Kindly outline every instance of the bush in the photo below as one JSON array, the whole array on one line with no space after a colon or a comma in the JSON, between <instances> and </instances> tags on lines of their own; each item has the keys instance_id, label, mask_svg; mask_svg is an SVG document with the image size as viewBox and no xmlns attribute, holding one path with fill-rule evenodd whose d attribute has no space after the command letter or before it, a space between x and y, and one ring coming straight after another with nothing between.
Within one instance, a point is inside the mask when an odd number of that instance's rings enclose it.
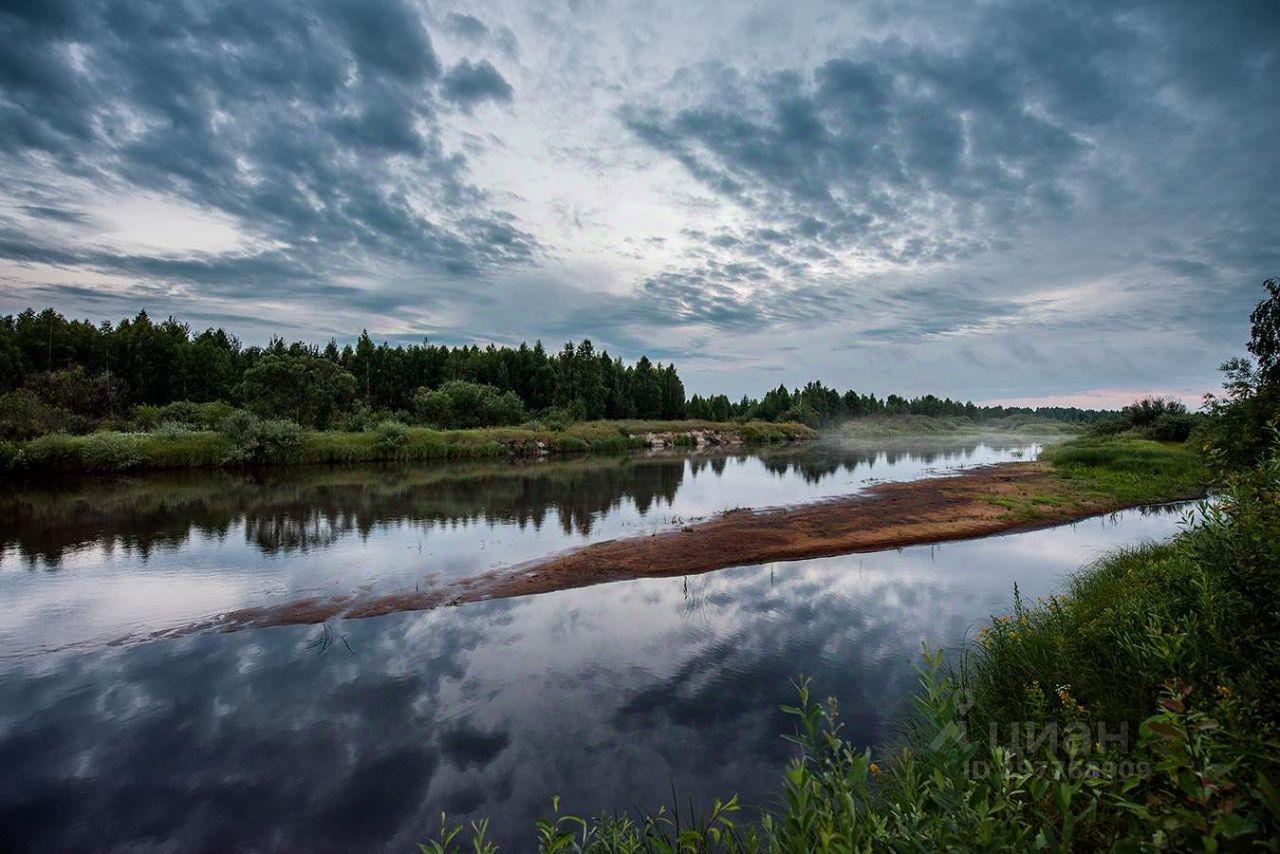
<instances>
[{"instance_id":1,"label":"bush","mask_svg":"<svg viewBox=\"0 0 1280 854\"><path fill-rule=\"evenodd\" d=\"M1187 407L1182 403L1171 398L1155 397L1148 397L1137 401L1123 408L1120 416L1132 427L1145 427L1154 423L1163 416L1170 415L1176 415L1183 416L1187 415Z\"/></svg>"},{"instance_id":2,"label":"bush","mask_svg":"<svg viewBox=\"0 0 1280 854\"><path fill-rule=\"evenodd\" d=\"M1141 431L1144 437L1152 440L1170 442L1183 442L1188 439L1197 423L1197 418L1189 414L1163 413Z\"/></svg>"},{"instance_id":3,"label":"bush","mask_svg":"<svg viewBox=\"0 0 1280 854\"><path fill-rule=\"evenodd\" d=\"M1120 418L1108 418L1093 423L1087 429L1085 435L1096 438L1102 438L1119 435L1130 429L1131 425L1127 420Z\"/></svg>"},{"instance_id":4,"label":"bush","mask_svg":"<svg viewBox=\"0 0 1280 854\"><path fill-rule=\"evenodd\" d=\"M80 452L83 464L91 471L100 472L112 472L123 471L139 466L143 457L138 437L131 434L115 432L94 433L85 440Z\"/></svg>"},{"instance_id":5,"label":"bush","mask_svg":"<svg viewBox=\"0 0 1280 854\"><path fill-rule=\"evenodd\" d=\"M261 420L251 413L238 411L222 422L219 429L223 436L231 442L232 448L224 462L231 464L255 464L284 462L295 456L301 448L306 435L300 426L292 422L278 419Z\"/></svg>"},{"instance_id":6,"label":"bush","mask_svg":"<svg viewBox=\"0 0 1280 854\"><path fill-rule=\"evenodd\" d=\"M159 425L161 421L161 406L145 405L134 406L130 414L130 420L135 429L139 431L150 431Z\"/></svg>"},{"instance_id":7,"label":"bush","mask_svg":"<svg viewBox=\"0 0 1280 854\"><path fill-rule=\"evenodd\" d=\"M338 417L335 423L335 429L346 432L364 432L375 428L384 421L397 420L396 414L386 410L374 410L363 406L353 411Z\"/></svg>"},{"instance_id":8,"label":"bush","mask_svg":"<svg viewBox=\"0 0 1280 854\"><path fill-rule=\"evenodd\" d=\"M374 443L379 452L386 456L398 456L408 443L408 427L400 421L382 421L374 429L375 438Z\"/></svg>"},{"instance_id":9,"label":"bush","mask_svg":"<svg viewBox=\"0 0 1280 854\"><path fill-rule=\"evenodd\" d=\"M189 425L185 423L169 421L164 421L148 431L152 435L161 438L171 440L183 438L193 432Z\"/></svg>"},{"instance_id":10,"label":"bush","mask_svg":"<svg viewBox=\"0 0 1280 854\"><path fill-rule=\"evenodd\" d=\"M235 412L236 408L227 402L219 400L206 403L199 405L198 426L204 429L216 429L217 425Z\"/></svg>"},{"instance_id":11,"label":"bush","mask_svg":"<svg viewBox=\"0 0 1280 854\"><path fill-rule=\"evenodd\" d=\"M36 438L26 444L20 454L19 465L38 470L65 470L77 468L80 461L80 447L72 436L62 432L53 432Z\"/></svg>"},{"instance_id":12,"label":"bush","mask_svg":"<svg viewBox=\"0 0 1280 854\"><path fill-rule=\"evenodd\" d=\"M354 399L356 381L353 375L335 363L320 357L305 355L281 355L269 353L244 372L239 393L250 409L264 417L286 418L313 428L327 429L336 414L346 408Z\"/></svg>"},{"instance_id":13,"label":"bush","mask_svg":"<svg viewBox=\"0 0 1280 854\"><path fill-rule=\"evenodd\" d=\"M0 439L0 471L16 468L19 458L20 450L17 444L6 440Z\"/></svg>"},{"instance_id":14,"label":"bush","mask_svg":"<svg viewBox=\"0 0 1280 854\"><path fill-rule=\"evenodd\" d=\"M26 440L49 433L69 430L72 426L71 412L44 403L30 390L20 389L0 395L0 437L16 440Z\"/></svg>"},{"instance_id":15,"label":"bush","mask_svg":"<svg viewBox=\"0 0 1280 854\"><path fill-rule=\"evenodd\" d=\"M176 401L161 407L158 411L158 419L161 424L167 422L191 427L202 426L203 422L203 414L202 407L198 404L187 401Z\"/></svg>"},{"instance_id":16,"label":"bush","mask_svg":"<svg viewBox=\"0 0 1280 854\"><path fill-rule=\"evenodd\" d=\"M504 392L493 386L461 381L450 381L435 390L419 389L413 397L413 408L417 417L429 424L446 429L462 429L513 425L521 423L525 416L523 403L514 392Z\"/></svg>"}]
</instances>

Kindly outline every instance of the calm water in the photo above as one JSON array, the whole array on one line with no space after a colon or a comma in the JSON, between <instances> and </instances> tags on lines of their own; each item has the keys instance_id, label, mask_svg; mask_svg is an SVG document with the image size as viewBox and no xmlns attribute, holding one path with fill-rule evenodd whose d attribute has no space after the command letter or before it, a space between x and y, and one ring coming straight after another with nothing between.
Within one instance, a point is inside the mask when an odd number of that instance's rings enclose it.
<instances>
[{"instance_id":1,"label":"calm water","mask_svg":"<svg viewBox=\"0 0 1280 854\"><path fill-rule=\"evenodd\" d=\"M517 851L556 792L573 811L656 806L676 791L699 804L736 791L752 804L766 801L789 754L778 704L790 700L790 678L808 672L820 693L838 696L853 737L870 745L889 739L911 688L920 641L955 645L985 617L1007 608L1015 581L1028 597L1057 590L1065 574L1112 545L1171 534L1177 515L1131 513L1033 533L867 555L736 568L696 577L644 580L367 620L120 645L110 642L239 607L311 595L425 585L594 540L637 533L737 506L789 504L854 491L878 479L907 479L1036 453L1034 443L970 443L874 449L800 446L757 455L637 457L429 468L313 470L250 477L213 475L5 487L0 503L0 850L73 848L407 850L438 826L438 814L491 816L499 838Z\"/></svg>"}]
</instances>

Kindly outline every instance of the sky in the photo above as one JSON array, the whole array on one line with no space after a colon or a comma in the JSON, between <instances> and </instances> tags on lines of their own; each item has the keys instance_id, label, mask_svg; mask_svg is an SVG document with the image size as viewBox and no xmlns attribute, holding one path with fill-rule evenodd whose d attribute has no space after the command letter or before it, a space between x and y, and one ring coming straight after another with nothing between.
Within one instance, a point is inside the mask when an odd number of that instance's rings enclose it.
<instances>
[{"instance_id":1,"label":"sky","mask_svg":"<svg viewBox=\"0 0 1280 854\"><path fill-rule=\"evenodd\" d=\"M396 0L116 2L109 0L6 0L0 7L0 314L47 306L96 321L147 312L235 332L243 341L352 339L362 329L392 342L559 344L585 337L616 355L677 362L689 392L743 394L814 379L864 392L937 393L971 400L1113 406L1150 391L1194 400L1219 385L1217 365L1242 351L1262 280L1280 271L1280 2L916 2L664 2L423 2Z\"/></svg>"}]
</instances>

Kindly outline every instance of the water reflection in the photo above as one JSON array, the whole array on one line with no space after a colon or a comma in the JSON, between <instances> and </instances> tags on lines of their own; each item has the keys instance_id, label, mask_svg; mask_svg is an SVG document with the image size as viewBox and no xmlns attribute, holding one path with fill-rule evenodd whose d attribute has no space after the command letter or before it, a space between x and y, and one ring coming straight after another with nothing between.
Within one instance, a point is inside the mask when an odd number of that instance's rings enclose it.
<instances>
[{"instance_id":1,"label":"water reflection","mask_svg":"<svg viewBox=\"0 0 1280 854\"><path fill-rule=\"evenodd\" d=\"M1032 440L953 440L900 442L896 445L854 446L826 442L734 454L713 451L549 460L403 466L314 467L249 473L206 471L105 479L13 481L0 486L0 568L16 559L30 568L58 569L69 553L95 544L109 554L118 549L144 560L158 549L181 547L193 539L220 540L243 530L245 542L267 555L323 549L348 536L366 537L388 524L407 523L429 531L483 524L539 529L552 523L565 535L589 538L605 516L618 511L644 520L665 507L672 513L712 512L732 506L726 498L744 489L774 505L850 491L869 480L910 478L937 471L1033 456L1040 446ZM716 480L719 494L677 507L680 491L698 481Z\"/></svg>"},{"instance_id":2,"label":"water reflection","mask_svg":"<svg viewBox=\"0 0 1280 854\"><path fill-rule=\"evenodd\" d=\"M985 615L1006 609L1014 581L1030 598L1059 589L1063 576L1107 547L1171 533L1177 516L1130 512L1065 528L895 552L734 569L687 579L650 579L321 627L275 629L0 662L0 850L93 848L407 850L436 826L441 808L459 816L488 814L509 850L528 844L531 817L546 812L554 792L573 810L655 805L669 798L671 784L699 804L733 791L758 804L774 790L788 747L778 736L788 725L776 706L789 699L789 678L811 673L818 691L837 696L855 741L878 744L890 737L910 690L919 643L958 644Z\"/></svg>"}]
</instances>

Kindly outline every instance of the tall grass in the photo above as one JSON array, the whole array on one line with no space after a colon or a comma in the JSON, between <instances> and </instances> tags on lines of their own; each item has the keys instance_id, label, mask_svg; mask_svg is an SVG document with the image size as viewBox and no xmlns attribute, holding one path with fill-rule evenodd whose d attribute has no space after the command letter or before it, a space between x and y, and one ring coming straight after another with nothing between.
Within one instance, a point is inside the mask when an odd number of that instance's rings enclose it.
<instances>
[{"instance_id":1,"label":"tall grass","mask_svg":"<svg viewBox=\"0 0 1280 854\"><path fill-rule=\"evenodd\" d=\"M1087 438L1045 448L1039 458L1050 462L1058 473L1090 494L1128 504L1143 502L1156 495L1168 499L1197 497L1211 477L1201 457L1184 443L1169 443L1129 438Z\"/></svg>"}]
</instances>

